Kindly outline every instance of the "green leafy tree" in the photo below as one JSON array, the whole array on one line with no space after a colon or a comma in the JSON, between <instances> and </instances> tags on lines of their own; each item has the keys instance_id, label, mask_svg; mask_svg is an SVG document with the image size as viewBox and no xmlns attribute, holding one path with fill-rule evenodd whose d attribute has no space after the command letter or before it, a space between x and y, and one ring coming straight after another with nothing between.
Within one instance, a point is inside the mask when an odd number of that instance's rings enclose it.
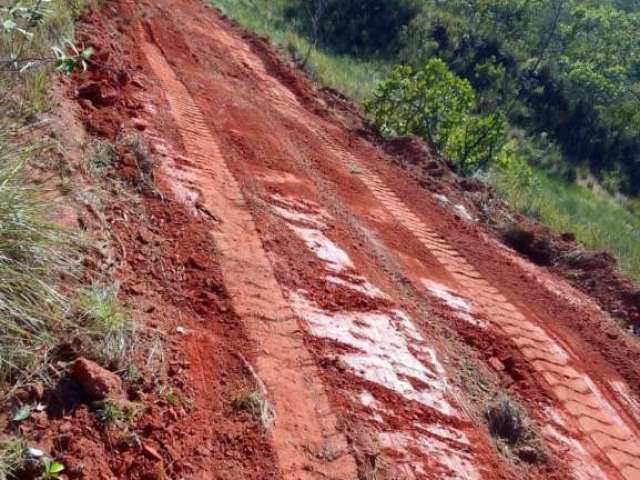
<instances>
[{"instance_id":1,"label":"green leafy tree","mask_svg":"<svg viewBox=\"0 0 640 480\"><path fill-rule=\"evenodd\" d=\"M305 30L313 37L317 37L324 46L341 53L357 55L375 55L392 51L402 27L407 24L419 9L419 0L322 0L322 21L316 22L315 13L317 12L318 0L292 0L288 16L301 18Z\"/></svg>"},{"instance_id":2,"label":"green leafy tree","mask_svg":"<svg viewBox=\"0 0 640 480\"><path fill-rule=\"evenodd\" d=\"M504 121L502 115L495 113L480 115L475 114L476 100L474 90L469 82L453 74L441 59L431 59L421 70L408 66L397 66L386 80L380 83L370 99L365 103L365 108L385 135L399 135L414 134L431 142L446 156L454 162L461 171L469 173L484 167L497 156L505 142Z\"/></svg>"}]
</instances>

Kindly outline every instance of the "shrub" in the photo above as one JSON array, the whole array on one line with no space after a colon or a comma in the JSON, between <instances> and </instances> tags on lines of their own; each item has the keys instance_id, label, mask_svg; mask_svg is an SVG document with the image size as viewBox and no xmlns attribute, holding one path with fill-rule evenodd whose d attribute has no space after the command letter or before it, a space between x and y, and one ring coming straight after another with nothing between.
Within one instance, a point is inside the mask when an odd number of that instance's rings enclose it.
<instances>
[{"instance_id":1,"label":"shrub","mask_svg":"<svg viewBox=\"0 0 640 480\"><path fill-rule=\"evenodd\" d=\"M355 55L369 55L383 53L387 53L396 46L398 37L403 27L408 24L418 11L417 4L414 0L324 0L325 5L324 12L317 26L317 30L322 44L339 53L347 53ZM311 31L316 29L308 15L305 16L306 6L310 0L296 0L289 10L289 17L301 17L305 29Z\"/></svg>"},{"instance_id":2,"label":"shrub","mask_svg":"<svg viewBox=\"0 0 640 480\"><path fill-rule=\"evenodd\" d=\"M415 134L431 142L446 156L451 159L462 172L469 173L481 169L497 157L506 141L504 122L502 115L498 113L479 115L473 113L476 107L475 93L469 82L458 77L450 71L441 59L432 59L421 69L417 70L409 66L397 66L386 80L380 83L370 99L365 104L365 110L372 115L375 122L385 135L398 135Z\"/></svg>"}]
</instances>

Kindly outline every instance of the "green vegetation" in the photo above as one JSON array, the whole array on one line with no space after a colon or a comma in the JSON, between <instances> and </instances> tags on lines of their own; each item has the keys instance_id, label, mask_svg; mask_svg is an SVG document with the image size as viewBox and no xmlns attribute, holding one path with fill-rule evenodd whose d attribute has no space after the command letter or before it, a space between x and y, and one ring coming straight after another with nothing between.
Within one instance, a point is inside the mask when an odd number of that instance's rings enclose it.
<instances>
[{"instance_id":1,"label":"green vegetation","mask_svg":"<svg viewBox=\"0 0 640 480\"><path fill-rule=\"evenodd\" d=\"M398 66L391 73L387 80L381 82L365 105L366 112L373 116L374 120L385 135L399 135L414 134L428 140L436 146L439 151L454 162L464 172L470 173L479 170L489 164L501 149L505 141L503 117L497 113L478 115L473 113L476 109L476 99L474 91L469 82L454 75L440 59L435 58L428 61L422 69L416 70L408 66Z\"/></svg>"},{"instance_id":2,"label":"green vegetation","mask_svg":"<svg viewBox=\"0 0 640 480\"><path fill-rule=\"evenodd\" d=\"M25 448L22 442L18 439L14 437L0 437L0 480L7 480L13 478L13 475L22 467L24 460L24 452Z\"/></svg>"},{"instance_id":3,"label":"green vegetation","mask_svg":"<svg viewBox=\"0 0 640 480\"><path fill-rule=\"evenodd\" d=\"M100 421L106 424L128 424L133 421L133 420L139 412L139 410L135 408L135 404L124 404L120 402L115 402L111 400L107 400L96 403L95 407L97 416Z\"/></svg>"},{"instance_id":4,"label":"green vegetation","mask_svg":"<svg viewBox=\"0 0 640 480\"><path fill-rule=\"evenodd\" d=\"M18 155L23 157L33 154L32 150L22 149L18 152L0 137L0 218L1 229L0 234L0 381L17 381L17 377L26 372L31 372L54 344L56 333L60 331L68 310L68 300L55 285L60 275L73 271L76 260L71 236L42 220L47 204L41 201L37 190L26 186L23 165L11 157Z\"/></svg>"},{"instance_id":5,"label":"green vegetation","mask_svg":"<svg viewBox=\"0 0 640 480\"><path fill-rule=\"evenodd\" d=\"M369 96L378 82L384 78L393 62L374 59L357 59L345 53L339 54L322 47L314 48L314 39L306 36L297 25L299 21L289 16L290 0L257 0L250 2L239 0L208 0L209 3L219 8L244 26L259 33L267 35L279 46L288 51L302 62L306 58L306 67L313 78L323 85L333 88L358 101L362 101Z\"/></svg>"},{"instance_id":6,"label":"green vegetation","mask_svg":"<svg viewBox=\"0 0 640 480\"><path fill-rule=\"evenodd\" d=\"M479 0L392 0L209 0L243 25L271 37L277 44L291 52L319 83L335 88L368 107L369 112L385 134L415 133L434 142L465 174L484 169L482 176L494 184L507 201L525 213L560 230L573 232L581 243L590 248L608 250L618 258L625 273L640 281L639 210L633 196L640 193L640 43L636 40L640 25L640 4L635 0ZM493 130L479 156L468 159L448 139L466 131L466 121L491 118L504 119L504 131ZM475 97L462 108L443 97L433 103L434 94L444 86L460 88L467 81ZM443 61L452 77L439 70L446 82L422 87L426 73L435 69L434 58ZM574 183L578 173L588 169L603 188L587 188ZM417 119L403 98L428 100ZM455 118L452 125L443 124L438 114L442 109ZM427 121L435 115L439 119L437 132ZM619 196L625 191L632 199Z\"/></svg>"},{"instance_id":7,"label":"green vegetation","mask_svg":"<svg viewBox=\"0 0 640 480\"><path fill-rule=\"evenodd\" d=\"M46 456L42 458L42 473L39 479L46 480L52 480L59 479L61 474L65 470L65 466L61 463L57 461L51 459Z\"/></svg>"},{"instance_id":8,"label":"green vegetation","mask_svg":"<svg viewBox=\"0 0 640 480\"><path fill-rule=\"evenodd\" d=\"M103 365L115 370L122 369L128 365L137 337L136 333L137 327L130 319L126 311L119 302L117 297L118 285L97 283L89 287L81 288L74 298L74 322L73 327L79 337L86 343L87 355L98 361Z\"/></svg>"},{"instance_id":9,"label":"green vegetation","mask_svg":"<svg viewBox=\"0 0 640 480\"><path fill-rule=\"evenodd\" d=\"M48 220L56 207L50 196L45 200L45 184L37 185L30 181L36 163L46 157L50 144L34 141L30 126L50 105L48 92L50 76L56 69L68 73L75 69L87 69L92 49L79 49L73 43L73 22L78 13L90 4L80 0L16 0L0 3L0 189L0 323L0 393L4 394L38 376L46 381L49 361L63 342L78 341L83 353L111 367L126 359L131 346L134 329L116 298L117 289L110 287L82 287L78 274L85 241L77 233L57 227Z\"/></svg>"},{"instance_id":10,"label":"green vegetation","mask_svg":"<svg viewBox=\"0 0 640 480\"><path fill-rule=\"evenodd\" d=\"M531 170L529 181L523 183L519 169L497 169L492 172L491 182L502 195L515 208L531 217L551 226L561 232L572 232L585 247L592 249L605 249L619 260L621 270L631 278L640 283L640 216L626 208L624 202L605 192L596 193L582 185L552 176L538 167Z\"/></svg>"}]
</instances>

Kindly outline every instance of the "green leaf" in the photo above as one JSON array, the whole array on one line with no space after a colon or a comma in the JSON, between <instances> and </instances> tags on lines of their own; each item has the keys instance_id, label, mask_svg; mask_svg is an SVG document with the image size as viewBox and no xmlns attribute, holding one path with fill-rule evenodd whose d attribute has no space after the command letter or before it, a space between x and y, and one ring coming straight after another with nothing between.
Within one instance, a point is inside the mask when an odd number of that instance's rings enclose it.
<instances>
[{"instance_id":1,"label":"green leaf","mask_svg":"<svg viewBox=\"0 0 640 480\"><path fill-rule=\"evenodd\" d=\"M3 22L3 29L9 31L10 31L14 30L17 26L17 25L13 20L9 19L8 19Z\"/></svg>"},{"instance_id":2,"label":"green leaf","mask_svg":"<svg viewBox=\"0 0 640 480\"><path fill-rule=\"evenodd\" d=\"M49 470L49 473L54 474L58 474L64 471L65 467L62 463L54 461L50 466Z\"/></svg>"},{"instance_id":3,"label":"green leaf","mask_svg":"<svg viewBox=\"0 0 640 480\"><path fill-rule=\"evenodd\" d=\"M12 419L15 422L21 422L27 420L31 415L32 410L30 406L28 405L24 405L16 411Z\"/></svg>"}]
</instances>

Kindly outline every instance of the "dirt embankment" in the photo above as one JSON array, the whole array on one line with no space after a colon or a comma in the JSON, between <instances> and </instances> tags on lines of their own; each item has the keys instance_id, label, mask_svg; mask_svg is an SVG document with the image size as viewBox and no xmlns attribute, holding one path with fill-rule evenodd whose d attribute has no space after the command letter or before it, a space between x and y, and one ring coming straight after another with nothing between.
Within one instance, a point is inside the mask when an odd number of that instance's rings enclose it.
<instances>
[{"instance_id":1,"label":"dirt embankment","mask_svg":"<svg viewBox=\"0 0 640 480\"><path fill-rule=\"evenodd\" d=\"M615 258L603 251L589 251L579 246L570 232L556 232L521 215L499 199L493 191L481 182L459 177L453 171L450 165L419 139L407 137L384 142L381 138L377 140L396 162L400 165L428 191L455 196L461 202L465 202L468 208L479 218L506 244L536 264L548 268L566 279L570 284L595 300L600 307L634 332L640 327L640 288L619 272Z\"/></svg>"},{"instance_id":2,"label":"dirt embankment","mask_svg":"<svg viewBox=\"0 0 640 480\"><path fill-rule=\"evenodd\" d=\"M634 480L640 478L640 346L610 317L605 296L567 281L560 265L540 267L539 236L510 238L539 265L503 245L472 199L490 198L490 191L456 176L421 143L412 138L383 143L348 102L331 91L320 90L276 52L267 41L246 32L195 0L161 0L154 2L109 1L103 10L87 16L78 28L78 40L97 49L92 69L64 85L69 104L89 135L115 144L118 158L109 180L104 218L120 244L114 273L141 321L162 332L168 344L166 385L186 401L159 392L152 371L137 383L124 379L131 398L149 407L127 429L138 441L120 442L123 432L102 426L84 400L65 406L65 415L47 417L43 426L31 426L67 465L70 478L107 478L460 479L560 478ZM133 134L149 147L142 152L130 139ZM618 302L616 308L631 312L632 302ZM80 222L93 229L93 219Z\"/></svg>"}]
</instances>

